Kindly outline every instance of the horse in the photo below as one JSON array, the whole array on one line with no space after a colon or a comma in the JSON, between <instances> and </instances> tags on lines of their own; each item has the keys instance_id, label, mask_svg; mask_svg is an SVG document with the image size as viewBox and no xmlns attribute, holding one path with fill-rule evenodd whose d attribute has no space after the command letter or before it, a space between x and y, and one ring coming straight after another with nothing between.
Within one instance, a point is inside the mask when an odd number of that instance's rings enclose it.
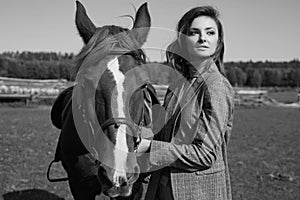
<instances>
[{"instance_id":1,"label":"horse","mask_svg":"<svg viewBox=\"0 0 300 200\"><path fill-rule=\"evenodd\" d=\"M139 7L133 20L133 28L129 29L113 25L107 25L100 27L96 27L88 15L84 7L80 2L76 0L76 10L75 23L84 44L76 58L75 75L76 73L75 85L63 90L56 99L51 110L51 120L53 125L61 130L55 154L55 161L60 161L68 176L69 187L75 200L93 200L96 196L102 193L113 199L136 199L134 189L134 185L137 181L140 173L140 168L134 152L142 135L140 130L151 126L153 117L151 108L154 104L159 104L154 87L146 80L139 66L145 63L145 55L141 47L146 40L150 28L151 20L146 2Z\"/></svg>"}]
</instances>

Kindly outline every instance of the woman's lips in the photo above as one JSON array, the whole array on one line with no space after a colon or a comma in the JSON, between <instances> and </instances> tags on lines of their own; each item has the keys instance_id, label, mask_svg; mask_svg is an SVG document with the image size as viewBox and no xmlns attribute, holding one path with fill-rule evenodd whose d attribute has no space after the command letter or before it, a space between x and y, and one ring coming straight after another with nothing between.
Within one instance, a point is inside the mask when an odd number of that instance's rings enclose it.
<instances>
[{"instance_id":1,"label":"woman's lips","mask_svg":"<svg viewBox=\"0 0 300 200\"><path fill-rule=\"evenodd\" d=\"M196 49L199 50L206 50L210 47L206 46L197 46Z\"/></svg>"},{"instance_id":2,"label":"woman's lips","mask_svg":"<svg viewBox=\"0 0 300 200\"><path fill-rule=\"evenodd\" d=\"M208 46L204 45L199 45L201 46L196 46L197 50L198 48L201 49L205 49L210 48Z\"/></svg>"}]
</instances>

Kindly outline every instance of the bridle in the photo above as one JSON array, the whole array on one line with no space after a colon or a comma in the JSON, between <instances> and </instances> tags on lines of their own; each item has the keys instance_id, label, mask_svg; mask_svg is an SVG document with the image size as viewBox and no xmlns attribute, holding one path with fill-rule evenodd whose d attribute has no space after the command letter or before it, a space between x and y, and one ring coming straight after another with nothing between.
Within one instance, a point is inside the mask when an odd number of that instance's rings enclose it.
<instances>
[{"instance_id":1,"label":"bridle","mask_svg":"<svg viewBox=\"0 0 300 200\"><path fill-rule=\"evenodd\" d=\"M114 125L116 129L117 128L121 126L123 124L129 127L130 131L136 136L134 142L134 150L135 152L138 148L141 140L141 132L142 128L144 125L144 115L145 113L144 108L145 110L144 105L142 108L142 117L139 121L138 125L135 124L131 121L126 118L111 118L105 121L104 122L101 126L102 131L106 130L109 126ZM133 57L138 63L139 64L145 64L146 62L146 58L141 49L133 51L121 49L116 49L118 50L112 50L106 55L129 55ZM52 164L61 161L61 158L55 156L54 160L51 161L48 167L47 172L47 179L51 182L57 182L66 181L70 179L68 177L60 178L51 178L50 175L50 171ZM100 170L105 170L104 165L98 160L94 158L96 157L90 156L90 158L96 165L99 171ZM147 84L144 84L143 86L138 89L147 89ZM72 98L71 98L67 104L70 105ZM68 107L66 105L65 109Z\"/></svg>"},{"instance_id":2,"label":"bridle","mask_svg":"<svg viewBox=\"0 0 300 200\"><path fill-rule=\"evenodd\" d=\"M140 125L136 125L134 124L129 120L125 118L110 118L106 120L101 126L102 131L106 130L109 126L114 125L115 128L119 128L121 124L126 125L127 125L132 133L135 133L134 136L136 138L134 141L134 150L135 152L138 148L141 140L141 131L144 123L142 119L139 124ZM144 111L144 108L143 109Z\"/></svg>"},{"instance_id":3,"label":"bridle","mask_svg":"<svg viewBox=\"0 0 300 200\"><path fill-rule=\"evenodd\" d=\"M144 125L144 116L145 112L144 110L144 106L142 106L142 112L141 117L143 119L140 119L138 125L135 124L131 121L126 118L122 117L110 118L104 121L101 125L102 132L103 131L105 131L109 126L113 125L117 129L121 126L119 125L124 125L128 126L131 132L132 132L135 139L134 142L134 150L135 152L138 148L141 140L141 134L142 128ZM108 55L129 55L133 57L137 62L138 60L138 64L144 64L146 63L144 55L142 53L138 54L135 54L134 51L128 51L120 49L116 50L110 51ZM144 84L143 86L138 89L146 89L147 85L148 84Z\"/></svg>"}]
</instances>

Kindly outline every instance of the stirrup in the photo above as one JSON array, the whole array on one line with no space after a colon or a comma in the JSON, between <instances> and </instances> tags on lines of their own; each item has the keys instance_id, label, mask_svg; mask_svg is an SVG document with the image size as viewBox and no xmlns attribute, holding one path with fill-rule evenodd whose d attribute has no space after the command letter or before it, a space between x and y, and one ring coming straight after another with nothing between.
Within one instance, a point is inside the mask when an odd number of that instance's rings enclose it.
<instances>
[{"instance_id":1,"label":"stirrup","mask_svg":"<svg viewBox=\"0 0 300 200\"><path fill-rule=\"evenodd\" d=\"M52 160L49 165L47 171L47 178L49 182L58 182L67 181L68 179L68 177L60 178L50 178L50 173L51 167L53 163L57 162L59 161L53 160Z\"/></svg>"}]
</instances>

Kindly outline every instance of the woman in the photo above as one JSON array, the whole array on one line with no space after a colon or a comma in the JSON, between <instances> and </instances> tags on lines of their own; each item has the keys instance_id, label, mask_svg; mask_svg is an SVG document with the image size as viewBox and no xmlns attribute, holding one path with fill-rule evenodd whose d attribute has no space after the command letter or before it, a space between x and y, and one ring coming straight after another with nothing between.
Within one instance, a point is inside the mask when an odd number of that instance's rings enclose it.
<instances>
[{"instance_id":1,"label":"woman","mask_svg":"<svg viewBox=\"0 0 300 200\"><path fill-rule=\"evenodd\" d=\"M138 149L139 153L149 152L149 163L153 169L159 169L152 173L146 196L146 200L159 199L166 200L170 199L221 200L231 199L231 191L227 158L227 146L232 127L234 102L234 91L225 76L223 65L224 43L222 25L218 18L218 12L210 6L192 8L180 20L177 27L177 39L168 46L167 58L181 75L177 80L170 84L165 97L164 106L166 112L164 127L155 135L154 140L142 139Z\"/></svg>"}]
</instances>

